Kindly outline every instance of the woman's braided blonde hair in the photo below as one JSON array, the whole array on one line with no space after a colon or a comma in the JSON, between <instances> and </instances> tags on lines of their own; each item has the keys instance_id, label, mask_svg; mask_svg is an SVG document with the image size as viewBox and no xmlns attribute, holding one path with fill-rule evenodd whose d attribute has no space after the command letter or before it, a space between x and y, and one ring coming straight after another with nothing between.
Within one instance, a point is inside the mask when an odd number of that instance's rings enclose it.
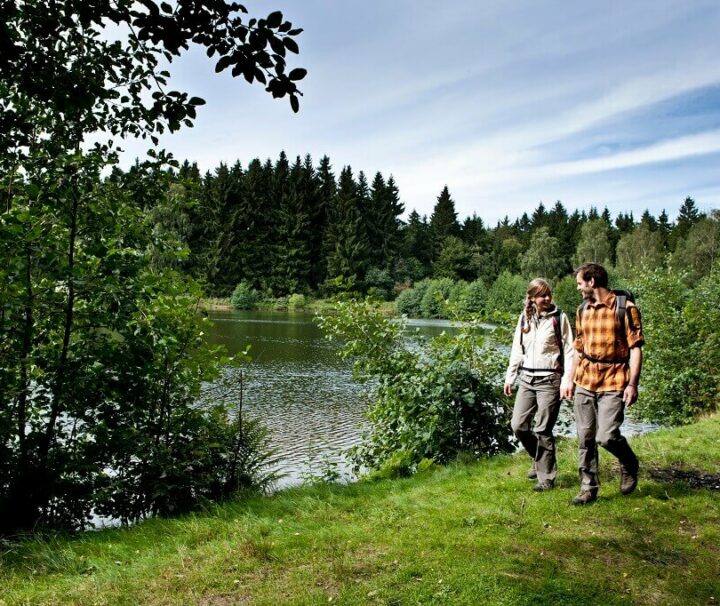
<instances>
[{"instance_id":1,"label":"woman's braided blonde hair","mask_svg":"<svg viewBox=\"0 0 720 606\"><path fill-rule=\"evenodd\" d=\"M526 321L523 329L526 334L530 329L530 323L533 317L537 315L537 309L533 301L536 296L552 295L552 289L549 283L544 278L535 278L528 284L525 301L524 312Z\"/></svg>"}]
</instances>

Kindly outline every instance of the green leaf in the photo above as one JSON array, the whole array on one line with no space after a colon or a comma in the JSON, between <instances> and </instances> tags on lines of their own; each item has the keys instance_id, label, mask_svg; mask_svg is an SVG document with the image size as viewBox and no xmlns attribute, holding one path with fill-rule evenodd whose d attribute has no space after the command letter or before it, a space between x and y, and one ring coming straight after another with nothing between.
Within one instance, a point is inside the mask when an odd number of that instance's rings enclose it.
<instances>
[{"instance_id":1,"label":"green leaf","mask_svg":"<svg viewBox=\"0 0 720 606\"><path fill-rule=\"evenodd\" d=\"M303 79L307 74L307 70L303 68L295 68L288 74L288 78L293 81L297 81Z\"/></svg>"},{"instance_id":2,"label":"green leaf","mask_svg":"<svg viewBox=\"0 0 720 606\"><path fill-rule=\"evenodd\" d=\"M281 11L276 11L269 14L266 20L268 28L274 29L278 28L282 24L283 16Z\"/></svg>"},{"instance_id":3,"label":"green leaf","mask_svg":"<svg viewBox=\"0 0 720 606\"><path fill-rule=\"evenodd\" d=\"M298 54L299 52L299 48L297 44L292 38L286 37L284 38L283 39L283 43L286 48L291 52Z\"/></svg>"}]
</instances>

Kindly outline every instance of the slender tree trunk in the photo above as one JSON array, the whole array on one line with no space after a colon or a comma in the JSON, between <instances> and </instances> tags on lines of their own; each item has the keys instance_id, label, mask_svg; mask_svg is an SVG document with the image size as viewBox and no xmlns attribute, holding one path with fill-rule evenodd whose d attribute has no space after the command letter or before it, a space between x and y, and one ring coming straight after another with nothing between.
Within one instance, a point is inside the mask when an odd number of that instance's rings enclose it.
<instances>
[{"instance_id":1,"label":"slender tree trunk","mask_svg":"<svg viewBox=\"0 0 720 606\"><path fill-rule=\"evenodd\" d=\"M75 178L71 188L72 202L70 212L70 230L68 242L67 257L68 292L64 311L63 336L52 393L51 409L44 436L40 444L38 468L39 481L41 482L41 497L38 502L39 507L44 507L52 494L53 482L48 469L48 459L51 444L55 435L55 427L64 404L68 367L68 357L74 325L74 308L76 299L74 274L80 195L78 182Z\"/></svg>"},{"instance_id":2,"label":"slender tree trunk","mask_svg":"<svg viewBox=\"0 0 720 606\"><path fill-rule=\"evenodd\" d=\"M26 281L25 303L23 313L23 338L20 362L19 392L16 400L17 466L13 473L12 485L6 498L0 522L0 535L10 534L31 528L37 518L37 485L28 447L26 430L30 389L29 371L34 327L34 314L35 296L32 283L33 251L31 243L26 241L25 259L26 265L25 277Z\"/></svg>"}]
</instances>

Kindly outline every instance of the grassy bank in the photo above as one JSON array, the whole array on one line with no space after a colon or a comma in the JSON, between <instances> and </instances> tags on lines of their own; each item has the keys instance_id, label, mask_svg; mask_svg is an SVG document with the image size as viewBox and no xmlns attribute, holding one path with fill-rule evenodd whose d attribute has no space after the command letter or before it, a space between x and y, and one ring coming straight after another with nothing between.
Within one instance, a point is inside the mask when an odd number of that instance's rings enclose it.
<instances>
[{"instance_id":1,"label":"grassy bank","mask_svg":"<svg viewBox=\"0 0 720 606\"><path fill-rule=\"evenodd\" d=\"M618 473L609 456L601 457L601 476L604 481L599 502L581 509L567 505L577 489L574 440L561 441L559 489L536 495L525 477L527 458L516 455L435 470L410 479L332 487L293 488L270 498L256 498L177 520L152 520L133 528L89 533L75 539L4 545L0 578L0 604L197 604L223 606L234 604L444 604L720 604L720 415L692 426L632 439L643 465L639 490L627 498L618 494Z\"/></svg>"},{"instance_id":2,"label":"grassy bank","mask_svg":"<svg viewBox=\"0 0 720 606\"><path fill-rule=\"evenodd\" d=\"M335 303L332 299L308 299L304 307L296 309L295 311L317 313L332 313L334 309ZM229 298L206 298L201 301L201 308L208 311L213 310L232 310L233 308ZM284 312L288 311L287 302L283 299L278 300L266 300L262 301L257 304L257 311L273 311ZM380 303L380 309L384 314L389 316L396 315L395 303L390 301Z\"/></svg>"}]
</instances>

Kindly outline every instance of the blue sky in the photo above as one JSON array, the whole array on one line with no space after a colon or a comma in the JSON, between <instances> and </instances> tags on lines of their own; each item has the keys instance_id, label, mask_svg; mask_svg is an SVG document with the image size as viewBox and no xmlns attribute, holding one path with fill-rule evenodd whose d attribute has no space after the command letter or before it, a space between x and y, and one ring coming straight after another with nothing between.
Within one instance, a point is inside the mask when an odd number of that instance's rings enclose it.
<instances>
[{"instance_id":1,"label":"blue sky","mask_svg":"<svg viewBox=\"0 0 720 606\"><path fill-rule=\"evenodd\" d=\"M196 161L204 171L239 159L245 166L252 157L276 159L282 149L292 158L309 153L316 162L327 153L337 175L344 164L371 177L378 171L395 178L407 209L429 215L443 186L447 184L461 218L475 213L492 224L507 214L513 219L533 210L541 200L547 207L559 200L570 210L608 207L612 213L632 211L637 219L646 208L656 215L664 208L673 219L686 196L691 195L702 210L720 208L720 4L717 0L606 2L363 0L265 0L245 3L250 13L259 17L277 9L304 31L299 37L300 53L290 64L307 68L300 113L293 114L286 100L273 100L261 88L213 71L213 64L197 51L171 66L174 86L206 98L195 127L163 138L161 144L178 158ZM144 146L127 143L128 155L138 155Z\"/></svg>"}]
</instances>

